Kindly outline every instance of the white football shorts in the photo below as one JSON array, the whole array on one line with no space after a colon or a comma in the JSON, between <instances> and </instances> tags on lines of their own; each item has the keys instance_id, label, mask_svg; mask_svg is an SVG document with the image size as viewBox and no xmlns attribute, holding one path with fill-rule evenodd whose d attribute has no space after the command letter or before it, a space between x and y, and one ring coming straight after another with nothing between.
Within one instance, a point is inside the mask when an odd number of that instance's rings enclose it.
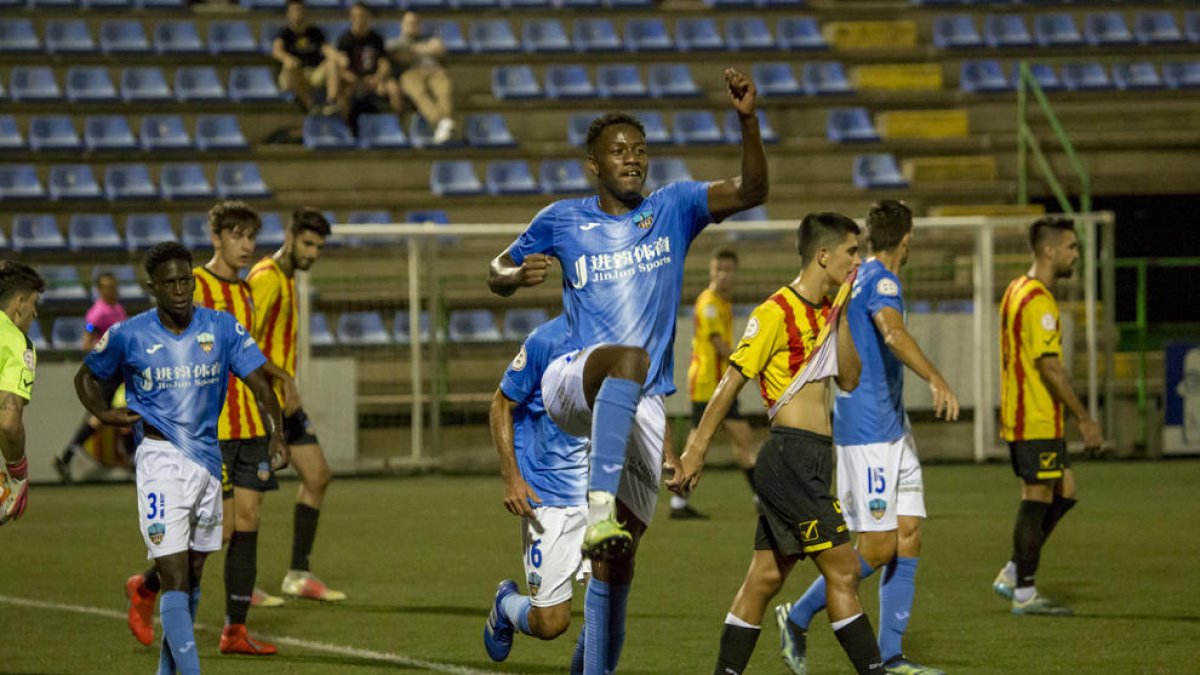
<instances>
[{"instance_id":1,"label":"white football shorts","mask_svg":"<svg viewBox=\"0 0 1200 675\"><path fill-rule=\"evenodd\" d=\"M221 482L203 467L186 457L169 442L155 439L144 439L136 453L136 475L139 527L148 551L148 559L154 559L185 551L212 552L219 550L222 544L222 495Z\"/></svg>"},{"instance_id":2,"label":"white football shorts","mask_svg":"<svg viewBox=\"0 0 1200 675\"><path fill-rule=\"evenodd\" d=\"M662 471L663 451L667 424L664 399L661 395L642 396L639 401L617 498L647 527L651 522L655 511ZM583 385L583 371L588 355L601 345L596 345L561 356L550 363L541 381L543 397L546 409L555 423L568 434L585 437L591 437L592 412L586 401Z\"/></svg>"},{"instance_id":3,"label":"white football shorts","mask_svg":"<svg viewBox=\"0 0 1200 675\"><path fill-rule=\"evenodd\" d=\"M571 600L573 593L573 582L581 580L584 573L590 573L590 565L585 569L581 549L586 526L587 506L571 507L539 507L534 509L534 517L522 517L522 529L524 552L524 564L531 604L536 607L551 607Z\"/></svg>"},{"instance_id":4,"label":"white football shorts","mask_svg":"<svg viewBox=\"0 0 1200 675\"><path fill-rule=\"evenodd\" d=\"M837 493L841 501L843 515L850 530L856 532L897 530L897 516L927 517L924 501L922 471L911 432L906 432L903 437L893 442L858 445L836 445L837 467Z\"/></svg>"}]
</instances>

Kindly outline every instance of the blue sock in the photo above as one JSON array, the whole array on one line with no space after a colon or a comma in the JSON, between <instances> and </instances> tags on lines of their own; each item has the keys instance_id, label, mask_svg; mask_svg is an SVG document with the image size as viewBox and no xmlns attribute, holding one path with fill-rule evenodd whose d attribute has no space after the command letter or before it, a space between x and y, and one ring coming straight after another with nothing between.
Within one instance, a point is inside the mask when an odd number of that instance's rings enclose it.
<instances>
[{"instance_id":1,"label":"blue sock","mask_svg":"<svg viewBox=\"0 0 1200 675\"><path fill-rule=\"evenodd\" d=\"M196 617L201 596L200 586L197 586L193 588L192 587L189 599L189 612L193 620L193 624L194 624Z\"/></svg>"},{"instance_id":2,"label":"blue sock","mask_svg":"<svg viewBox=\"0 0 1200 675\"><path fill-rule=\"evenodd\" d=\"M505 617L522 633L528 635L532 635L529 625L529 614L531 610L531 599L527 596L514 593L507 596L501 601L500 606Z\"/></svg>"},{"instance_id":3,"label":"blue sock","mask_svg":"<svg viewBox=\"0 0 1200 675\"><path fill-rule=\"evenodd\" d=\"M625 638L626 610L628 597L630 590L630 584L624 584L608 583L609 605L609 641L606 672L611 673L616 671Z\"/></svg>"},{"instance_id":4,"label":"blue sock","mask_svg":"<svg viewBox=\"0 0 1200 675\"><path fill-rule=\"evenodd\" d=\"M619 486L626 450L642 387L640 383L624 379L609 377L604 380L595 399L592 426L592 447L590 456L589 491L599 491L615 495Z\"/></svg>"},{"instance_id":5,"label":"blue sock","mask_svg":"<svg viewBox=\"0 0 1200 675\"><path fill-rule=\"evenodd\" d=\"M156 675L176 675L176 669L175 662L172 656L167 640L164 636L161 642L159 666Z\"/></svg>"},{"instance_id":6,"label":"blue sock","mask_svg":"<svg viewBox=\"0 0 1200 675\"><path fill-rule=\"evenodd\" d=\"M885 661L902 654L901 641L907 626L913 603L915 591L915 575L918 562L917 557L897 557L887 567L880 584L880 617L879 644L881 655Z\"/></svg>"},{"instance_id":7,"label":"blue sock","mask_svg":"<svg viewBox=\"0 0 1200 675\"><path fill-rule=\"evenodd\" d=\"M593 577L588 584L584 606L584 628L585 638L584 661L584 675L606 675L609 637L609 589L608 584Z\"/></svg>"},{"instance_id":8,"label":"blue sock","mask_svg":"<svg viewBox=\"0 0 1200 675\"><path fill-rule=\"evenodd\" d=\"M807 630L814 616L826 608L826 598L827 590L824 576L818 576L802 596L793 605L788 619L803 630ZM860 555L860 570L861 578L867 578L875 571Z\"/></svg>"},{"instance_id":9,"label":"blue sock","mask_svg":"<svg viewBox=\"0 0 1200 675\"><path fill-rule=\"evenodd\" d=\"M584 658L585 648L586 624L580 632L572 657L569 675L583 675L584 671Z\"/></svg>"},{"instance_id":10,"label":"blue sock","mask_svg":"<svg viewBox=\"0 0 1200 675\"><path fill-rule=\"evenodd\" d=\"M194 635L193 622L189 610L190 595L181 591L167 591L162 594L159 603L159 612L164 634L172 656L181 675L199 675L200 667Z\"/></svg>"}]
</instances>

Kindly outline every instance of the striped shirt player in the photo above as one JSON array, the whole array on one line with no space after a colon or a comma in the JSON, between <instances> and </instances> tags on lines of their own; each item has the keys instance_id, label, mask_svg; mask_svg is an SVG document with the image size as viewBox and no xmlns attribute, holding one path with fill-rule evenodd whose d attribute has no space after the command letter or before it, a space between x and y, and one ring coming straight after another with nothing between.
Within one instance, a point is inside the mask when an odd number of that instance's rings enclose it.
<instances>
[{"instance_id":1,"label":"striped shirt player","mask_svg":"<svg viewBox=\"0 0 1200 675\"><path fill-rule=\"evenodd\" d=\"M299 312L295 289L295 279L285 273L272 255L261 259L251 268L247 281L252 297L256 340L269 360L291 376L295 377L297 359L296 350ZM283 402L283 384L275 381L274 385L279 401Z\"/></svg>"},{"instance_id":2,"label":"striped shirt player","mask_svg":"<svg viewBox=\"0 0 1200 675\"><path fill-rule=\"evenodd\" d=\"M726 365L719 357L711 340L715 337L730 346L733 341L733 310L731 301L710 288L706 288L696 299L694 310L694 334L692 342L692 354L688 370L689 399L694 403L706 403L711 397Z\"/></svg>"},{"instance_id":3,"label":"striped shirt player","mask_svg":"<svg viewBox=\"0 0 1200 675\"><path fill-rule=\"evenodd\" d=\"M1037 279L1022 274L1008 286L1001 303L1001 435L1006 441L1059 440L1063 439L1063 404L1052 397L1036 366L1036 361L1043 357L1060 357L1062 352L1062 337L1059 308L1051 291ZM1041 480L1061 478L1064 465L1057 461L1035 471L1035 477Z\"/></svg>"},{"instance_id":4,"label":"striped shirt player","mask_svg":"<svg viewBox=\"0 0 1200 675\"><path fill-rule=\"evenodd\" d=\"M193 271L196 282L194 299L200 306L231 314L251 336L255 334L254 304L249 284L241 279L229 279L218 276L203 266L196 266ZM261 417L253 396L244 384L235 378L228 381L226 402L221 412L218 428L218 436L221 441L241 441L263 437L265 432Z\"/></svg>"}]
</instances>

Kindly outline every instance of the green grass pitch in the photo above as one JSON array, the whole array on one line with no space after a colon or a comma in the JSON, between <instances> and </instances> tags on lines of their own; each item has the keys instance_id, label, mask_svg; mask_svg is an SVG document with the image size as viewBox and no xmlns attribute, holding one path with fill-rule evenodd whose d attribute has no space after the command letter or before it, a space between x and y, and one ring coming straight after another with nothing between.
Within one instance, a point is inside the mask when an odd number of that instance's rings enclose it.
<instances>
[{"instance_id":1,"label":"green grass pitch","mask_svg":"<svg viewBox=\"0 0 1200 675\"><path fill-rule=\"evenodd\" d=\"M1143 673L1200 672L1200 584L1195 573L1200 543L1194 532L1200 464L1193 461L1078 464L1080 504L1058 528L1044 553L1039 587L1075 607L1073 619L1015 618L989 588L993 576L1008 554L1020 485L1005 466L929 466L925 472L928 510L914 611L906 641L908 655L957 675L1016 673ZM293 600L281 609L251 611L251 631L331 646L318 650L286 643L273 658L219 656L215 628L222 624L222 553L211 556L206 572L198 635L204 673L276 674L431 672L565 673L581 620L582 594L577 592L575 620L568 635L549 643L519 636L508 663L491 664L479 637L498 580L521 577L518 520L503 511L498 477L424 477L420 478L338 480L333 483L318 534L313 570L351 598L337 607ZM140 646L113 613L124 613L123 580L147 565L136 521L133 485L60 487L34 486L25 519L0 529L0 627L0 673L153 673L158 649ZM620 672L630 675L708 674L713 666L721 623L745 572L753 540L754 514L743 478L736 472L707 473L693 503L713 520L677 522L666 519L664 492L659 515L643 544L629 610L628 634ZM266 498L259 555L259 584L275 592L289 562L293 482ZM810 667L815 674L852 672L822 617L810 632ZM786 673L776 654L778 632L769 620L751 665L751 673ZM808 562L799 565L778 601L794 599L816 574ZM13 598L108 610L93 614L13 604ZM876 627L877 577L862 584L862 597ZM416 658L447 665L435 671L410 664Z\"/></svg>"}]
</instances>

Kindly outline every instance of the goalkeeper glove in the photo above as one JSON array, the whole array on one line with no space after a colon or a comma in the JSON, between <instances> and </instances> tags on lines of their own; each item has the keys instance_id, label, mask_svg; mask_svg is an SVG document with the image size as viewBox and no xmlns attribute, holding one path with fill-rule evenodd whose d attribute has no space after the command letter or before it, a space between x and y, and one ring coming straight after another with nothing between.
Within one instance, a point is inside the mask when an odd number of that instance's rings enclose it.
<instances>
[{"instance_id":1,"label":"goalkeeper glove","mask_svg":"<svg viewBox=\"0 0 1200 675\"><path fill-rule=\"evenodd\" d=\"M0 508L0 525L22 517L27 504L28 490L28 463L27 458L23 458L18 461L7 463L6 467L8 476L5 482L3 498Z\"/></svg>"}]
</instances>

